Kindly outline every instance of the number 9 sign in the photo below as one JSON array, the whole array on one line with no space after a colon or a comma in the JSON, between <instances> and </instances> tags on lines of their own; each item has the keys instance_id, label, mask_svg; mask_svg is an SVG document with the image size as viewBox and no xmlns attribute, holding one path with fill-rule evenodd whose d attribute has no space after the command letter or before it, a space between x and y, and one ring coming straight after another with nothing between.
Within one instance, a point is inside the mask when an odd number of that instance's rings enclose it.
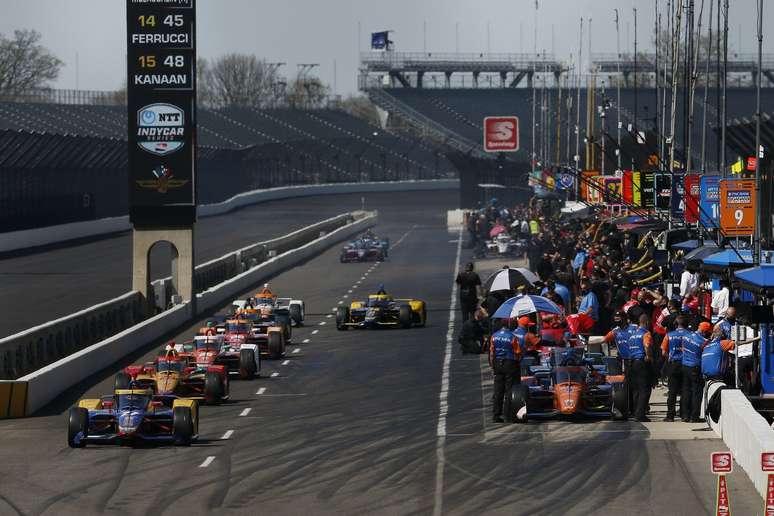
<instances>
[{"instance_id":1,"label":"number 9 sign","mask_svg":"<svg viewBox=\"0 0 774 516\"><path fill-rule=\"evenodd\" d=\"M755 229L756 198L754 181L748 180L720 180L720 224L722 232L727 236L748 236L753 234Z\"/></svg>"}]
</instances>

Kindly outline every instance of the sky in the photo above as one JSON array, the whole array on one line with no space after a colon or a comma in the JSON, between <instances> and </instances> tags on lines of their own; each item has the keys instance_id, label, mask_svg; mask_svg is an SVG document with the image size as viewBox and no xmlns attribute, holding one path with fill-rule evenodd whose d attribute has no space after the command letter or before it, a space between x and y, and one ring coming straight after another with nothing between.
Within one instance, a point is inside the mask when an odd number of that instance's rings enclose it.
<instances>
[{"instance_id":1,"label":"sky","mask_svg":"<svg viewBox=\"0 0 774 516\"><path fill-rule=\"evenodd\" d=\"M398 51L467 52L532 52L534 47L535 0L198 0L198 47L200 56L210 58L233 52L254 54L271 62L286 62L281 72L290 77L296 75L298 63L319 63L317 74L341 95L357 93L358 50L367 50L371 32L390 29ZM125 0L0 0L0 33L8 35L17 29L35 29L43 34L42 42L66 63L54 87L100 90L118 89L125 81ZM571 54L578 55L580 18L584 17L584 32L588 37L588 18L592 18L592 52L616 52L616 34L613 9L619 9L622 52L634 45L633 7L638 9L639 48L652 46L656 0L538 0L537 51L554 52L558 58L569 62ZM747 53L756 52L756 0L730 0L729 43L732 50ZM774 2L765 0L764 27L774 27ZM774 52L774 34L764 34L764 52ZM582 52L587 55L589 42L586 38ZM658 0L664 13L667 0ZM697 12L702 0L695 0Z\"/></svg>"}]
</instances>

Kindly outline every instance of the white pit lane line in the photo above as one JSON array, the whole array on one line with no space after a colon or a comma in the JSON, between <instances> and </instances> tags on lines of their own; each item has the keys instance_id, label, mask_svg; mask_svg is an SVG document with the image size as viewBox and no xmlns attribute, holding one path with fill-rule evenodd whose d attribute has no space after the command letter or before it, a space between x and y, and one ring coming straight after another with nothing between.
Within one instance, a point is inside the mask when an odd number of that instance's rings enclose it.
<instances>
[{"instance_id":1,"label":"white pit lane line","mask_svg":"<svg viewBox=\"0 0 774 516\"><path fill-rule=\"evenodd\" d=\"M215 459L217 457L213 456L209 456L197 467L201 468L205 468L209 466Z\"/></svg>"},{"instance_id":2,"label":"white pit lane line","mask_svg":"<svg viewBox=\"0 0 774 516\"><path fill-rule=\"evenodd\" d=\"M262 395L266 392L266 388L265 387L260 387L256 393L256 395Z\"/></svg>"},{"instance_id":3,"label":"white pit lane line","mask_svg":"<svg viewBox=\"0 0 774 516\"><path fill-rule=\"evenodd\" d=\"M305 339L301 342L305 344L306 344L310 342L310 339Z\"/></svg>"},{"instance_id":4,"label":"white pit lane line","mask_svg":"<svg viewBox=\"0 0 774 516\"><path fill-rule=\"evenodd\" d=\"M286 366L289 365L290 361L291 360L284 360L281 364L282 366Z\"/></svg>"},{"instance_id":5,"label":"white pit lane line","mask_svg":"<svg viewBox=\"0 0 774 516\"><path fill-rule=\"evenodd\" d=\"M450 382L450 367L452 354L457 302L457 289L456 278L459 272L459 267L462 245L462 228L460 228L455 260L450 301L445 351L442 372L442 378L439 399L439 411L437 429L436 456L437 460L435 480L435 490L433 516L441 516L443 512L443 496L445 461L445 446L447 431L448 397Z\"/></svg>"},{"instance_id":6,"label":"white pit lane line","mask_svg":"<svg viewBox=\"0 0 774 516\"><path fill-rule=\"evenodd\" d=\"M318 324L321 326L322 326L326 325L326 322L324 321L322 321Z\"/></svg>"},{"instance_id":7,"label":"white pit lane line","mask_svg":"<svg viewBox=\"0 0 774 516\"><path fill-rule=\"evenodd\" d=\"M300 352L301 350L300 348L296 348L291 352L294 354L296 354Z\"/></svg>"},{"instance_id":8,"label":"white pit lane line","mask_svg":"<svg viewBox=\"0 0 774 516\"><path fill-rule=\"evenodd\" d=\"M279 373L277 372L273 372L270 376L271 378L275 378L279 376Z\"/></svg>"},{"instance_id":9,"label":"white pit lane line","mask_svg":"<svg viewBox=\"0 0 774 516\"><path fill-rule=\"evenodd\" d=\"M327 318L331 318L334 316L331 314L329 314L325 317Z\"/></svg>"},{"instance_id":10,"label":"white pit lane line","mask_svg":"<svg viewBox=\"0 0 774 516\"><path fill-rule=\"evenodd\" d=\"M226 431L221 438L221 440L228 440L234 434L234 430L233 429L229 429L231 430Z\"/></svg>"},{"instance_id":11,"label":"white pit lane line","mask_svg":"<svg viewBox=\"0 0 774 516\"><path fill-rule=\"evenodd\" d=\"M342 300L341 300L337 302L339 303L337 304L341 305L345 302Z\"/></svg>"},{"instance_id":12,"label":"white pit lane line","mask_svg":"<svg viewBox=\"0 0 774 516\"><path fill-rule=\"evenodd\" d=\"M319 329L316 329L311 332L312 335L317 335L315 334L319 333Z\"/></svg>"},{"instance_id":13,"label":"white pit lane line","mask_svg":"<svg viewBox=\"0 0 774 516\"><path fill-rule=\"evenodd\" d=\"M245 408L239 415L240 417L244 417L248 415L251 411L253 409L249 408Z\"/></svg>"}]
</instances>

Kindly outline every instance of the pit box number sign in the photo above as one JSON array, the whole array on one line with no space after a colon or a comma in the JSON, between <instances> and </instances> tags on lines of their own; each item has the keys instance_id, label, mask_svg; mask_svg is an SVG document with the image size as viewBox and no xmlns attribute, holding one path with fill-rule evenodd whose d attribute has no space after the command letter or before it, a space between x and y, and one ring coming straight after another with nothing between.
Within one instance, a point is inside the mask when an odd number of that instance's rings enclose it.
<instances>
[{"instance_id":1,"label":"pit box number sign","mask_svg":"<svg viewBox=\"0 0 774 516\"><path fill-rule=\"evenodd\" d=\"M196 88L196 0L127 0L127 72L130 217L134 225L149 226L189 225L195 222L196 204L195 174L196 154L195 144L196 116L195 94Z\"/></svg>"},{"instance_id":2,"label":"pit box number sign","mask_svg":"<svg viewBox=\"0 0 774 516\"><path fill-rule=\"evenodd\" d=\"M755 184L753 180L725 179L720 181L720 223L721 229L726 236L751 236L755 230L756 200Z\"/></svg>"}]
</instances>

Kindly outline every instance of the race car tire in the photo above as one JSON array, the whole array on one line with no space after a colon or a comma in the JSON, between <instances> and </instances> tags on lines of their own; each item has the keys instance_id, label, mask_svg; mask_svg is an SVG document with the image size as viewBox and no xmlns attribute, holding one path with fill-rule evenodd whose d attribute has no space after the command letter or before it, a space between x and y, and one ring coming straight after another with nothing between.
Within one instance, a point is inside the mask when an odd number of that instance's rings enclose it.
<instances>
[{"instance_id":1,"label":"race car tire","mask_svg":"<svg viewBox=\"0 0 774 516\"><path fill-rule=\"evenodd\" d=\"M346 255L342 254L340 256L340 263L345 263L346 261L345 256Z\"/></svg>"},{"instance_id":2,"label":"race car tire","mask_svg":"<svg viewBox=\"0 0 774 516\"><path fill-rule=\"evenodd\" d=\"M629 400L628 389L625 383L618 384L613 384L611 393L614 416L615 419L626 420L629 414Z\"/></svg>"},{"instance_id":3,"label":"race car tire","mask_svg":"<svg viewBox=\"0 0 774 516\"><path fill-rule=\"evenodd\" d=\"M194 428L191 410L189 407L175 407L173 414L173 435L175 445L182 446L190 446L193 439Z\"/></svg>"},{"instance_id":4,"label":"race car tire","mask_svg":"<svg viewBox=\"0 0 774 516\"><path fill-rule=\"evenodd\" d=\"M511 390L511 417L514 423L518 423L522 424L528 422L527 411L522 409L528 407L529 392L529 388L525 385L518 384L513 386Z\"/></svg>"},{"instance_id":5,"label":"race car tire","mask_svg":"<svg viewBox=\"0 0 774 516\"><path fill-rule=\"evenodd\" d=\"M114 390L124 389L128 389L130 385L131 380L130 376L123 372L119 372L116 376L114 382Z\"/></svg>"},{"instance_id":6,"label":"race car tire","mask_svg":"<svg viewBox=\"0 0 774 516\"><path fill-rule=\"evenodd\" d=\"M412 313L410 305L401 305L399 308L399 313L398 318L400 326L404 329L409 329L412 325Z\"/></svg>"},{"instance_id":7,"label":"race car tire","mask_svg":"<svg viewBox=\"0 0 774 516\"><path fill-rule=\"evenodd\" d=\"M623 370L621 361L616 357L604 357L604 361L607 371L607 375L612 376L617 376L623 374Z\"/></svg>"},{"instance_id":8,"label":"race car tire","mask_svg":"<svg viewBox=\"0 0 774 516\"><path fill-rule=\"evenodd\" d=\"M425 327L427 322L427 313L426 306L423 305L421 311L421 319L419 325L421 327Z\"/></svg>"},{"instance_id":9,"label":"race car tire","mask_svg":"<svg viewBox=\"0 0 774 516\"><path fill-rule=\"evenodd\" d=\"M78 442L74 441L79 434L82 433L84 438L87 434L88 428L88 410L81 407L72 407L69 412L68 423L68 445L72 448L82 448L86 446L85 439Z\"/></svg>"},{"instance_id":10,"label":"race car tire","mask_svg":"<svg viewBox=\"0 0 774 516\"><path fill-rule=\"evenodd\" d=\"M270 358L276 360L281 358L284 352L284 345L282 335L278 332L271 332L268 336L268 350Z\"/></svg>"},{"instance_id":11,"label":"race car tire","mask_svg":"<svg viewBox=\"0 0 774 516\"><path fill-rule=\"evenodd\" d=\"M257 372L255 352L253 349L242 349L240 352L240 358L239 375L241 379L252 379Z\"/></svg>"},{"instance_id":12,"label":"race car tire","mask_svg":"<svg viewBox=\"0 0 774 516\"><path fill-rule=\"evenodd\" d=\"M303 313L300 305L294 304L289 306L290 319L295 325L299 327L303 325Z\"/></svg>"},{"instance_id":13,"label":"race car tire","mask_svg":"<svg viewBox=\"0 0 774 516\"><path fill-rule=\"evenodd\" d=\"M282 330L282 334L286 342L290 342L292 338L292 330L289 317L282 316L277 318L278 325Z\"/></svg>"},{"instance_id":14,"label":"race car tire","mask_svg":"<svg viewBox=\"0 0 774 516\"><path fill-rule=\"evenodd\" d=\"M348 328L347 324L350 320L350 312L348 307L342 307L337 307L336 316L336 328L340 331L346 331Z\"/></svg>"},{"instance_id":15,"label":"race car tire","mask_svg":"<svg viewBox=\"0 0 774 516\"><path fill-rule=\"evenodd\" d=\"M225 387L223 379L217 372L212 371L205 374L205 381L204 392L205 404L214 405L220 404L222 399L225 395Z\"/></svg>"}]
</instances>

